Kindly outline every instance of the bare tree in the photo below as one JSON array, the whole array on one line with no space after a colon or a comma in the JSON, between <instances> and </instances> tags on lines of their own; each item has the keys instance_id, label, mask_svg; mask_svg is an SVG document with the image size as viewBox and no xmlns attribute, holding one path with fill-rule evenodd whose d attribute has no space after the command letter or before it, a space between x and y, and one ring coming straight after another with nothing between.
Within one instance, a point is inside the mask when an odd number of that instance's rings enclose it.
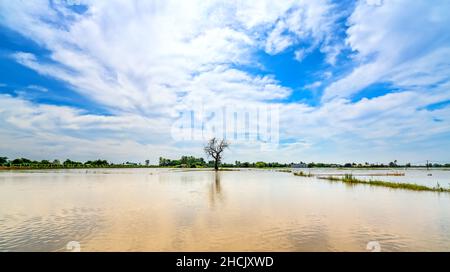
<instances>
[{"instance_id":1,"label":"bare tree","mask_svg":"<svg viewBox=\"0 0 450 272\"><path fill-rule=\"evenodd\" d=\"M229 143L228 143L224 140L223 139L219 141L219 140L215 138L211 138L213 139L210 139L206 146L205 145L204 150L208 157L212 157L214 160L214 169L217 171L222 158L222 153L225 149L229 147Z\"/></svg>"}]
</instances>

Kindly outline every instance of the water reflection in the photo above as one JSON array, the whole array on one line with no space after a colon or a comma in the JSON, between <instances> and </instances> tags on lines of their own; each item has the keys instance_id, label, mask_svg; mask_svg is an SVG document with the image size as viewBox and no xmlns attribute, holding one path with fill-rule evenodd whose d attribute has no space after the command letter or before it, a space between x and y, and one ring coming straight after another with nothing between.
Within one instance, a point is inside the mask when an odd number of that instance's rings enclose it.
<instances>
[{"instance_id":1,"label":"water reflection","mask_svg":"<svg viewBox=\"0 0 450 272\"><path fill-rule=\"evenodd\" d=\"M217 204L215 203L218 202L222 203L224 199L222 192L221 179L221 172L215 171L212 174L212 178L210 186L209 194L209 198L211 206L213 207Z\"/></svg>"}]
</instances>

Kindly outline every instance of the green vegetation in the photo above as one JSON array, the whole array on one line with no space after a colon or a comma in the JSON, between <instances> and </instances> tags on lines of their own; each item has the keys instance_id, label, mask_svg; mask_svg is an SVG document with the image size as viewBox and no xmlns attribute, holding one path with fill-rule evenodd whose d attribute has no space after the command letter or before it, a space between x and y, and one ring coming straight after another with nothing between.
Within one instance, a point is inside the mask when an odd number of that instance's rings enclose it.
<instances>
[{"instance_id":1,"label":"green vegetation","mask_svg":"<svg viewBox=\"0 0 450 272\"><path fill-rule=\"evenodd\" d=\"M168 159L161 157L159 159L159 167L192 168L210 168L214 167L215 161L211 160L207 162L202 158L196 158L192 156L184 156L178 160L174 160ZM235 163L219 163L220 167L225 168L286 168L291 167L291 164L283 164L275 162L255 162L257 163L235 161Z\"/></svg>"},{"instance_id":2,"label":"green vegetation","mask_svg":"<svg viewBox=\"0 0 450 272\"><path fill-rule=\"evenodd\" d=\"M128 162L120 164L109 163L107 160L102 160L100 159L91 161L91 160L85 162L73 161L68 159L61 163L60 161L56 159L52 161L47 160L37 161L32 160L25 158L18 158L13 160L9 160L5 157L0 157L0 169L13 169L11 170L18 169L64 169L87 168L127 168L150 167L156 167L151 165L142 166L141 164L137 163Z\"/></svg>"},{"instance_id":3,"label":"green vegetation","mask_svg":"<svg viewBox=\"0 0 450 272\"><path fill-rule=\"evenodd\" d=\"M137 162L112 163L101 159L83 162L76 161L68 159L64 161L54 160L47 160L37 161L24 158L9 159L5 157L0 156L0 169L47 169L70 168L143 168L162 167L185 168L211 168L215 167L215 160L205 161L205 158L197 158L193 156L183 156L179 159L168 159L160 156L158 165L151 165L150 160L146 160L142 163ZM425 165L415 166L410 164L400 165L395 161L388 164L372 164L366 163L362 164L350 163L343 164L309 163L302 162L298 163L290 163L268 162L261 161L255 162L246 162L236 161L232 163L219 162L218 165L222 168L241 168L282 169L288 171L296 172L295 169L302 170L302 169L311 168L365 169L370 170L370 169L393 168L403 169L411 167L425 168ZM428 168L450 168L450 164L433 164L429 163ZM382 175L402 176L405 173L390 173ZM310 174L300 173L295 174L298 176L307 176Z\"/></svg>"},{"instance_id":4,"label":"green vegetation","mask_svg":"<svg viewBox=\"0 0 450 272\"><path fill-rule=\"evenodd\" d=\"M368 169L391 168L407 168L416 167L414 168L423 167L437 168L446 167L450 167L450 163L440 164L442 163L429 163L422 165L413 165L410 163L400 164L395 160L388 163L371 163L367 162L363 163L354 163L356 162L350 163L350 162L342 164L317 163L312 162L310 163L306 163L300 162L301 165L305 165L305 167L310 168L357 168Z\"/></svg>"},{"instance_id":5,"label":"green vegetation","mask_svg":"<svg viewBox=\"0 0 450 272\"><path fill-rule=\"evenodd\" d=\"M8 158L6 157L0 157L0 166L6 164L8 162Z\"/></svg>"},{"instance_id":6,"label":"green vegetation","mask_svg":"<svg viewBox=\"0 0 450 272\"><path fill-rule=\"evenodd\" d=\"M422 191L445 192L450 192L450 189L441 187L438 183L436 187L429 187L422 185L407 183L388 182L384 181L374 180L361 180L354 177L350 174L347 174L342 178L330 176L326 177L318 177L319 179L323 179L331 181L336 181L345 183L350 184L364 184L374 186L379 186L392 188L397 189L402 189L418 191Z\"/></svg>"},{"instance_id":7,"label":"green vegetation","mask_svg":"<svg viewBox=\"0 0 450 272\"><path fill-rule=\"evenodd\" d=\"M260 161L255 163L256 168L266 168L267 166L268 165L264 162Z\"/></svg>"},{"instance_id":8,"label":"green vegetation","mask_svg":"<svg viewBox=\"0 0 450 272\"><path fill-rule=\"evenodd\" d=\"M178 160L172 160L161 157L159 159L159 166L162 167L168 167L193 168L201 168L208 167L209 163L206 163L203 158L196 158L192 156L183 156Z\"/></svg>"}]
</instances>

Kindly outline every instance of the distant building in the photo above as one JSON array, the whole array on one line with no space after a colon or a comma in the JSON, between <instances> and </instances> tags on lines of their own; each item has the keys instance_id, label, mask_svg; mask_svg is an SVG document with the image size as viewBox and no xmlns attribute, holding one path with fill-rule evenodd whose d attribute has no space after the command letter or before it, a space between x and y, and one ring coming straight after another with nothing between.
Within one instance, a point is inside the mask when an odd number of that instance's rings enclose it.
<instances>
[{"instance_id":1,"label":"distant building","mask_svg":"<svg viewBox=\"0 0 450 272\"><path fill-rule=\"evenodd\" d=\"M301 162L297 164L295 163L293 163L291 164L291 168L307 168L307 164L302 162Z\"/></svg>"}]
</instances>

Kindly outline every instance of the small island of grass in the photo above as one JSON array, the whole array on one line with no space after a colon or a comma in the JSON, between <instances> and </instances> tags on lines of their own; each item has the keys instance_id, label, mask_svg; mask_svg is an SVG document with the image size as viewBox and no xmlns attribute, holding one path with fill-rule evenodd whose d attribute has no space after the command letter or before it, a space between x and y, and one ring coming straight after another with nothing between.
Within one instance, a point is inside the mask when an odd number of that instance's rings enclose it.
<instances>
[{"instance_id":1,"label":"small island of grass","mask_svg":"<svg viewBox=\"0 0 450 272\"><path fill-rule=\"evenodd\" d=\"M445 192L450 192L450 189L441 187L438 183L436 187L430 187L422 185L415 184L409 183L405 183L391 182L376 180L363 180L355 178L352 174L347 174L343 177L336 177L332 176L322 177L316 177L319 179L323 179L325 180L341 182L349 184L362 184L374 186L379 186L391 188L396 189L401 189L419 191Z\"/></svg>"}]
</instances>

